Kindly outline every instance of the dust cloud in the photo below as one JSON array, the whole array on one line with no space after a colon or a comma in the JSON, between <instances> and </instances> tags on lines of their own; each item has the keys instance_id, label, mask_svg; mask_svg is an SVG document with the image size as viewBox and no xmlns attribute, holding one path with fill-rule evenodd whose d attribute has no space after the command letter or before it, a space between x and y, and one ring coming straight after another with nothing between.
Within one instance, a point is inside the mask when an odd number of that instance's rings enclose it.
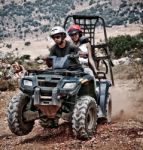
<instances>
[{"instance_id":1,"label":"dust cloud","mask_svg":"<svg viewBox=\"0 0 143 150\"><path fill-rule=\"evenodd\" d=\"M140 106L139 102L142 98L142 89L137 88L133 81L129 80L124 81L120 80L121 81L116 81L115 86L111 88L111 92L112 100L112 115L113 121L121 121L128 120L132 118L133 118L138 115L137 107L138 109Z\"/></svg>"}]
</instances>

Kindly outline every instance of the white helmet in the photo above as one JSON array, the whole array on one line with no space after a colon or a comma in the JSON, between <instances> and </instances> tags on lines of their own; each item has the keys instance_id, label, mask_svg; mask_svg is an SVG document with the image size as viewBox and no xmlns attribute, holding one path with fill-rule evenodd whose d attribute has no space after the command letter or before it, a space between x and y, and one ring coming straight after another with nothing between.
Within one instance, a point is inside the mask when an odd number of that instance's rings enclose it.
<instances>
[{"instance_id":1,"label":"white helmet","mask_svg":"<svg viewBox=\"0 0 143 150\"><path fill-rule=\"evenodd\" d=\"M50 34L51 38L53 35L61 33L65 35L66 37L66 32L64 28L60 26L55 26L57 27L53 27L51 30Z\"/></svg>"}]
</instances>

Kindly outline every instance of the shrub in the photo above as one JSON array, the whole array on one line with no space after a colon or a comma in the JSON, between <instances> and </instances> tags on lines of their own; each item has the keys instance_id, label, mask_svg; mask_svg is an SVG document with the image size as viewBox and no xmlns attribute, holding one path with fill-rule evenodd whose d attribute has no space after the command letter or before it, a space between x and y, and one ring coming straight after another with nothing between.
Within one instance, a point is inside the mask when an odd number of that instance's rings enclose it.
<instances>
[{"instance_id":1,"label":"shrub","mask_svg":"<svg viewBox=\"0 0 143 150\"><path fill-rule=\"evenodd\" d=\"M48 25L44 25L40 27L41 31L44 32L48 32L49 30L49 26Z\"/></svg>"},{"instance_id":2,"label":"shrub","mask_svg":"<svg viewBox=\"0 0 143 150\"><path fill-rule=\"evenodd\" d=\"M28 46L32 44L30 43L32 42L28 41L26 43L25 41L25 46Z\"/></svg>"},{"instance_id":3,"label":"shrub","mask_svg":"<svg viewBox=\"0 0 143 150\"><path fill-rule=\"evenodd\" d=\"M30 55L24 55L20 57L20 60L24 60L25 59L30 60Z\"/></svg>"},{"instance_id":4,"label":"shrub","mask_svg":"<svg viewBox=\"0 0 143 150\"><path fill-rule=\"evenodd\" d=\"M12 49L12 44L6 44L6 47L10 49L11 47Z\"/></svg>"},{"instance_id":5,"label":"shrub","mask_svg":"<svg viewBox=\"0 0 143 150\"><path fill-rule=\"evenodd\" d=\"M90 0L89 5L90 5L94 4L94 0Z\"/></svg>"},{"instance_id":6,"label":"shrub","mask_svg":"<svg viewBox=\"0 0 143 150\"><path fill-rule=\"evenodd\" d=\"M143 33L139 34L135 36L125 35L114 37L109 38L109 39L108 43L111 51L112 51L116 58L119 58L124 55L126 51L130 51L131 49L138 48L142 48L143 46Z\"/></svg>"},{"instance_id":7,"label":"shrub","mask_svg":"<svg viewBox=\"0 0 143 150\"><path fill-rule=\"evenodd\" d=\"M120 8L126 7L127 6L127 2L125 1L123 1L120 6Z\"/></svg>"}]
</instances>

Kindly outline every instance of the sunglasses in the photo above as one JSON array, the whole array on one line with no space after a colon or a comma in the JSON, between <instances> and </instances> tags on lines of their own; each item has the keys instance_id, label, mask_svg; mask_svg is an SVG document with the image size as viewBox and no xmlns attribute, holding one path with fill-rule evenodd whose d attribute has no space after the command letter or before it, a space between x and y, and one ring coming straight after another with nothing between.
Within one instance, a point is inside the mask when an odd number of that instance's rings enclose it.
<instances>
[{"instance_id":1,"label":"sunglasses","mask_svg":"<svg viewBox=\"0 0 143 150\"><path fill-rule=\"evenodd\" d=\"M62 37L59 35L51 37L54 39L60 39Z\"/></svg>"}]
</instances>

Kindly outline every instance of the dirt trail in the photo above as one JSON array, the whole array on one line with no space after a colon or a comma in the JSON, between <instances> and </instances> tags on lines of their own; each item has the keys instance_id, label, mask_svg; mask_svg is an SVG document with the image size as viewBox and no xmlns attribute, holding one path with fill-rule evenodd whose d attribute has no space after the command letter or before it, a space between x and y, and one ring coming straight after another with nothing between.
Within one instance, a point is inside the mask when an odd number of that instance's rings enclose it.
<instances>
[{"instance_id":1,"label":"dirt trail","mask_svg":"<svg viewBox=\"0 0 143 150\"><path fill-rule=\"evenodd\" d=\"M49 130L43 130L36 120L35 126L32 132L28 135L20 137L13 135L10 131L7 125L6 111L6 107L11 96L15 94L15 92L2 92L0 96L0 132L0 150L23 150L21 149L30 150L44 150L46 149L51 150L55 149L56 150L62 149L63 150L90 150L94 149L105 150L111 149L116 150L134 150L132 149L141 150L143 147L143 119L140 114L143 113L142 104L143 100L140 93L141 93L142 89L137 89L133 81L125 80L116 80L116 85L111 90L113 102L113 121L110 125L104 124L98 124L96 132L92 139L87 141L81 141L74 139L71 135L70 129L66 125L57 129L52 130L48 131Z\"/></svg>"}]
</instances>

